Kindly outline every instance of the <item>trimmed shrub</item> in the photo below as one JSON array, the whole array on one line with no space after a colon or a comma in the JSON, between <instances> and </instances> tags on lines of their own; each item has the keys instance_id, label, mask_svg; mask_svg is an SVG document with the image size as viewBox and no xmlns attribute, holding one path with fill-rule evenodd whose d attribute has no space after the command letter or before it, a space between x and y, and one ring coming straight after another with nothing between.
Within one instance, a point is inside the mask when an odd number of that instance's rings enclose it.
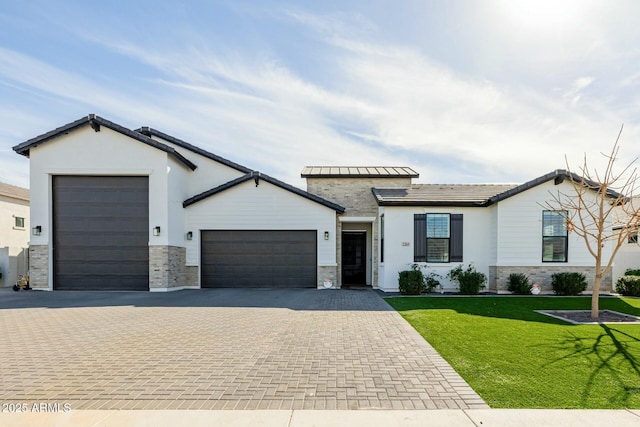
<instances>
[{"instance_id":1,"label":"trimmed shrub","mask_svg":"<svg viewBox=\"0 0 640 427\"><path fill-rule=\"evenodd\" d=\"M640 275L626 275L618 278L615 286L616 292L625 296L640 296Z\"/></svg>"},{"instance_id":2,"label":"trimmed shrub","mask_svg":"<svg viewBox=\"0 0 640 427\"><path fill-rule=\"evenodd\" d=\"M530 283L529 279L525 274L521 273L513 273L509 275L508 282L508 290L514 294L519 295L531 295L531 290L533 285Z\"/></svg>"},{"instance_id":3,"label":"trimmed shrub","mask_svg":"<svg viewBox=\"0 0 640 427\"><path fill-rule=\"evenodd\" d=\"M555 273L551 275L552 281L551 285L553 290L556 295L567 296L575 296L586 290L587 286L586 278L584 274L576 272L563 272L559 273Z\"/></svg>"},{"instance_id":4,"label":"trimmed shrub","mask_svg":"<svg viewBox=\"0 0 640 427\"><path fill-rule=\"evenodd\" d=\"M447 276L452 280L458 282L460 294L467 295L474 295L479 293L481 289L485 289L485 284L487 280L486 275L480 272L476 271L474 266L470 264L466 269L463 269L463 265L460 265L449 272Z\"/></svg>"},{"instance_id":5,"label":"trimmed shrub","mask_svg":"<svg viewBox=\"0 0 640 427\"><path fill-rule=\"evenodd\" d=\"M625 276L640 276L640 269L627 269L625 273Z\"/></svg>"},{"instance_id":6,"label":"trimmed shrub","mask_svg":"<svg viewBox=\"0 0 640 427\"><path fill-rule=\"evenodd\" d=\"M430 272L424 276L425 292L432 292L433 290L441 285L440 281L438 279L440 276L432 272Z\"/></svg>"},{"instance_id":7,"label":"trimmed shrub","mask_svg":"<svg viewBox=\"0 0 640 427\"><path fill-rule=\"evenodd\" d=\"M411 266L411 270L399 271L399 290L401 294L406 295L419 295L425 291L425 281L424 274L416 264Z\"/></svg>"}]
</instances>

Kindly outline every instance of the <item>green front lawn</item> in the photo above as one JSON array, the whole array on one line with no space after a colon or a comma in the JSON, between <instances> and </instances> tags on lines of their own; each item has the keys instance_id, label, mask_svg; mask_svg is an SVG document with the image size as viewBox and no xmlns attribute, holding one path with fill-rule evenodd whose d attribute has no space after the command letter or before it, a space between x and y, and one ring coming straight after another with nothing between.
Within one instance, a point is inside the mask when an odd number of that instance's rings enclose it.
<instances>
[{"instance_id":1,"label":"green front lawn","mask_svg":"<svg viewBox=\"0 0 640 427\"><path fill-rule=\"evenodd\" d=\"M492 408L640 408L640 325L574 325L537 313L532 310L590 309L590 297L402 297L386 299L456 370ZM600 307L640 316L640 299L628 298L601 298Z\"/></svg>"}]
</instances>

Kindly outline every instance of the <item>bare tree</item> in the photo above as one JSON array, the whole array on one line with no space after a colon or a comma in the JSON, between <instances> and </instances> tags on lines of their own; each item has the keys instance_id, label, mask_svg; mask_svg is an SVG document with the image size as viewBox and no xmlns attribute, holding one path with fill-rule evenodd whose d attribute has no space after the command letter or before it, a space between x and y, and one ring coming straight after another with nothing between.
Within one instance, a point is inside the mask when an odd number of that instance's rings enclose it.
<instances>
[{"instance_id":1,"label":"bare tree","mask_svg":"<svg viewBox=\"0 0 640 427\"><path fill-rule=\"evenodd\" d=\"M567 161L567 174L573 189L567 193L560 191L551 194L553 200L544 205L549 208L556 211L566 219L567 231L574 232L583 239L586 247L595 260L595 280L593 284L591 311L591 318L599 318L599 295L602 279L611 270L615 256L630 234L637 230L640 219L640 203L634 203L633 195L637 194L639 179L635 164L637 159L635 159L620 170L615 170L616 162L619 151L619 142L623 128L622 126L609 154L600 153L608 160L603 174L589 167L586 154L577 174L572 172ZM612 245L609 259L604 259L604 250L607 243Z\"/></svg>"}]
</instances>

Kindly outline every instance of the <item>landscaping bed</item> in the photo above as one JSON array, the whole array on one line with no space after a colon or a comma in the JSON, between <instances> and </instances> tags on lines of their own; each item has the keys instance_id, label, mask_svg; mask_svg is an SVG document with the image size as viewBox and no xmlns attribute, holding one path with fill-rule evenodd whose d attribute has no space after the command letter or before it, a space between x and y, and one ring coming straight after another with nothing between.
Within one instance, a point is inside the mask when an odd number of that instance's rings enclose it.
<instances>
[{"instance_id":1,"label":"landscaping bed","mask_svg":"<svg viewBox=\"0 0 640 427\"><path fill-rule=\"evenodd\" d=\"M463 377L490 406L500 408L640 408L640 324L600 324L576 325L536 312L536 310L566 311L571 310L589 310L591 297L528 297L446 297L406 297L388 298L387 302L399 312ZM640 298L601 298L601 309L640 317Z\"/></svg>"}]
</instances>

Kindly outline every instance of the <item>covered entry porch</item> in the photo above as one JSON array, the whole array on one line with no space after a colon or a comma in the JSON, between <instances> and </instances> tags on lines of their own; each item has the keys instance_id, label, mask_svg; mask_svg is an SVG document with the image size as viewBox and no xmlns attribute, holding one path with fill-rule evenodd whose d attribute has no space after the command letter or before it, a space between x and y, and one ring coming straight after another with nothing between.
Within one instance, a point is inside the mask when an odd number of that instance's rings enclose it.
<instances>
[{"instance_id":1,"label":"covered entry porch","mask_svg":"<svg viewBox=\"0 0 640 427\"><path fill-rule=\"evenodd\" d=\"M376 239L374 235L376 217L338 217L338 267L339 283L342 288L372 287L376 288L376 275L374 269L377 250Z\"/></svg>"}]
</instances>

